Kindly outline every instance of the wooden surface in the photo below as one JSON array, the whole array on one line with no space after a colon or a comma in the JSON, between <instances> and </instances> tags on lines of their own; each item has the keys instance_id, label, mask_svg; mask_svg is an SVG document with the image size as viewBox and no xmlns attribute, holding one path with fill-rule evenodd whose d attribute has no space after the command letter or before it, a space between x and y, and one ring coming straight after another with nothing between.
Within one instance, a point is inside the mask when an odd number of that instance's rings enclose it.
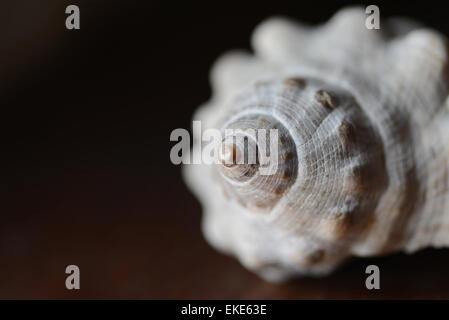
<instances>
[{"instance_id":1,"label":"wooden surface","mask_svg":"<svg viewBox=\"0 0 449 320\"><path fill-rule=\"evenodd\" d=\"M1 225L0 272L0 298L38 298L75 299L79 298L114 299L346 299L449 298L449 250L426 250L413 256L397 255L376 259L360 259L350 262L330 276L316 279L306 278L283 284L269 284L247 271L234 259L218 253L206 244L200 232L200 207L177 178L168 185L144 176L136 177L98 168L82 172L62 172L30 184L13 186L6 195L7 204L15 210L14 217ZM381 291L367 291L364 286L364 268L371 263L377 264L381 271ZM81 272L81 288L78 292L65 290L65 267L70 264L79 265Z\"/></svg>"}]
</instances>

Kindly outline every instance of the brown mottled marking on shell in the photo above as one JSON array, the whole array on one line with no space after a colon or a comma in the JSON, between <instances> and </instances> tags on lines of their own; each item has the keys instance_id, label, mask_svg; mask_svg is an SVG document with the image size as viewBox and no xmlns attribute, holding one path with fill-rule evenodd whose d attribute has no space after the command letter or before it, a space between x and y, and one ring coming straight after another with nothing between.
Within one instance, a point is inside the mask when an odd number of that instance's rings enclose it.
<instances>
[{"instance_id":1,"label":"brown mottled marking on shell","mask_svg":"<svg viewBox=\"0 0 449 320\"><path fill-rule=\"evenodd\" d=\"M232 151L231 149L232 155L232 163L227 163L224 161L222 161L222 164L226 167L232 167L236 165L237 163L237 155L236 144L232 145Z\"/></svg>"},{"instance_id":2,"label":"brown mottled marking on shell","mask_svg":"<svg viewBox=\"0 0 449 320\"><path fill-rule=\"evenodd\" d=\"M293 171L295 170L290 170L289 168L287 169L283 172L282 173L280 177L280 178L284 180L294 178L294 173Z\"/></svg>"},{"instance_id":3,"label":"brown mottled marking on shell","mask_svg":"<svg viewBox=\"0 0 449 320\"><path fill-rule=\"evenodd\" d=\"M282 136L279 137L279 142L282 144L286 142L285 138Z\"/></svg>"},{"instance_id":4,"label":"brown mottled marking on shell","mask_svg":"<svg viewBox=\"0 0 449 320\"><path fill-rule=\"evenodd\" d=\"M332 217L336 220L341 219L343 218L345 214L342 212L338 212Z\"/></svg>"},{"instance_id":5,"label":"brown mottled marking on shell","mask_svg":"<svg viewBox=\"0 0 449 320\"><path fill-rule=\"evenodd\" d=\"M334 239L339 240L347 239L349 235L349 232L354 233L353 226L355 225L355 221L354 217L357 213L357 208L354 209L346 212L340 212L341 216L337 219L333 219L332 221L335 225L334 226Z\"/></svg>"},{"instance_id":6,"label":"brown mottled marking on shell","mask_svg":"<svg viewBox=\"0 0 449 320\"><path fill-rule=\"evenodd\" d=\"M263 127L262 128L270 124L269 123L267 120L266 120L262 118L261 117L258 121L258 123L259 127Z\"/></svg>"},{"instance_id":7,"label":"brown mottled marking on shell","mask_svg":"<svg viewBox=\"0 0 449 320\"><path fill-rule=\"evenodd\" d=\"M343 120L338 129L340 137L341 137L345 146L347 146L355 142L356 138L356 133L353 125L347 121Z\"/></svg>"},{"instance_id":8,"label":"brown mottled marking on shell","mask_svg":"<svg viewBox=\"0 0 449 320\"><path fill-rule=\"evenodd\" d=\"M306 83L305 84L305 80L300 78L293 77L291 78L287 78L282 82L285 84L291 86L299 87L300 88L304 88Z\"/></svg>"},{"instance_id":9,"label":"brown mottled marking on shell","mask_svg":"<svg viewBox=\"0 0 449 320\"><path fill-rule=\"evenodd\" d=\"M282 194L285 190L283 185L279 185L275 188L274 193L278 195Z\"/></svg>"},{"instance_id":10,"label":"brown mottled marking on shell","mask_svg":"<svg viewBox=\"0 0 449 320\"><path fill-rule=\"evenodd\" d=\"M360 167L356 166L351 170L351 173L346 175L344 179L343 191L349 193L356 195L356 196L360 194L364 191L364 188L362 180L362 176Z\"/></svg>"},{"instance_id":11,"label":"brown mottled marking on shell","mask_svg":"<svg viewBox=\"0 0 449 320\"><path fill-rule=\"evenodd\" d=\"M329 92L324 90L318 90L315 95L315 99L324 106L329 109L333 109L337 107L338 106L338 102L336 97Z\"/></svg>"},{"instance_id":12,"label":"brown mottled marking on shell","mask_svg":"<svg viewBox=\"0 0 449 320\"><path fill-rule=\"evenodd\" d=\"M326 241L338 241L342 239L341 233L340 230L346 229L341 227L342 224L340 220L334 220L329 217L328 219L319 219L315 221L314 221L316 233L320 234L322 239Z\"/></svg>"},{"instance_id":13,"label":"brown mottled marking on shell","mask_svg":"<svg viewBox=\"0 0 449 320\"><path fill-rule=\"evenodd\" d=\"M368 222L362 223L363 219L360 210L362 209L357 205L354 207L347 210L343 209L330 216L330 223L333 223L332 228L333 236L335 240L346 238L348 237L349 233L353 234L357 232L357 230L363 229ZM369 194L371 188L370 181L366 179L362 173L363 167L356 166L345 176L342 188L342 194L346 196L346 201L356 201L362 197L364 193Z\"/></svg>"},{"instance_id":14,"label":"brown mottled marking on shell","mask_svg":"<svg viewBox=\"0 0 449 320\"><path fill-rule=\"evenodd\" d=\"M307 258L307 259L308 264L316 264L322 261L325 255L325 254L324 250L320 249L313 251Z\"/></svg>"},{"instance_id":15,"label":"brown mottled marking on shell","mask_svg":"<svg viewBox=\"0 0 449 320\"><path fill-rule=\"evenodd\" d=\"M251 177L255 175L256 174L259 167L259 164L250 164L248 170L243 174L247 177Z\"/></svg>"},{"instance_id":16,"label":"brown mottled marking on shell","mask_svg":"<svg viewBox=\"0 0 449 320\"><path fill-rule=\"evenodd\" d=\"M292 160L295 155L293 152L288 152L286 153L281 155L280 158L283 162L284 161Z\"/></svg>"}]
</instances>

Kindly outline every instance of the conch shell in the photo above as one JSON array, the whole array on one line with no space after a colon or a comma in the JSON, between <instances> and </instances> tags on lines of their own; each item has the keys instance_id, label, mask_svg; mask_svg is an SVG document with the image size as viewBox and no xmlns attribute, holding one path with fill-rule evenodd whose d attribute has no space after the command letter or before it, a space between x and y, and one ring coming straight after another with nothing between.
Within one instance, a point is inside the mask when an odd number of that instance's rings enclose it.
<instances>
[{"instance_id":1,"label":"conch shell","mask_svg":"<svg viewBox=\"0 0 449 320\"><path fill-rule=\"evenodd\" d=\"M401 250L410 253L422 248L449 246L449 139L448 50L445 38L437 32L405 19L382 20L381 30L370 30L365 27L366 14L362 8L347 8L340 11L325 24L317 27L302 26L283 18L269 19L257 27L252 37L253 55L242 52L234 52L224 55L213 67L211 78L214 93L212 99L198 110L193 119L202 121L203 128L277 128L280 132L279 170L273 176L263 177L254 169L249 175L239 164L241 175L228 171L221 165L187 165L184 169L185 180L202 203L204 212L202 225L204 234L209 243L223 252L235 255L244 266L270 281L279 281L297 275L326 275L351 256L373 256Z\"/></svg>"}]
</instances>

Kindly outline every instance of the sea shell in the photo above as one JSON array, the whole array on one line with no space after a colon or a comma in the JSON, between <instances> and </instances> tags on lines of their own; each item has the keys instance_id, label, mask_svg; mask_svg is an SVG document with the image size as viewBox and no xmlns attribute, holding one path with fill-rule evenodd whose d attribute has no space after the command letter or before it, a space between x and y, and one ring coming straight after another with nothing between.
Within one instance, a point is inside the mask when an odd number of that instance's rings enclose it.
<instances>
[{"instance_id":1,"label":"sea shell","mask_svg":"<svg viewBox=\"0 0 449 320\"><path fill-rule=\"evenodd\" d=\"M212 99L195 113L194 119L202 121L203 128L278 128L280 132L279 170L273 176L263 177L255 169L246 177L240 164L236 173L229 173L222 165L185 165L184 172L187 183L201 202L204 212L202 225L204 234L209 243L223 252L235 255L244 266L270 281L280 281L292 276L328 274L349 257L379 255L401 250L410 253L424 247L449 246L449 110L448 87L448 49L445 38L436 31L423 28L417 23L398 18L381 21L381 30L370 30L365 27L365 9L351 7L339 11L325 25L314 27L303 26L283 18L271 18L257 27L251 40L255 53L234 52L224 55L213 67L211 78L214 93Z\"/></svg>"}]
</instances>

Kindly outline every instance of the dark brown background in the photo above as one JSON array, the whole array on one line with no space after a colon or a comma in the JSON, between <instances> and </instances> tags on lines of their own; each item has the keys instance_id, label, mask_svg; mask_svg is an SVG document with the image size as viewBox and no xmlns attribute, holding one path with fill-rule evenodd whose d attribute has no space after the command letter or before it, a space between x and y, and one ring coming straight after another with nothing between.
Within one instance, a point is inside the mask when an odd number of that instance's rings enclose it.
<instances>
[{"instance_id":1,"label":"dark brown background","mask_svg":"<svg viewBox=\"0 0 449 320\"><path fill-rule=\"evenodd\" d=\"M179 168L169 162L170 132L177 127L189 128L193 110L209 98L208 70L219 54L234 48L249 48L250 33L256 24L273 14L282 14L311 23L323 22L344 3L303 1L263 3L195 2L161 4L149 1L29 1L3 1L0 5L0 91L2 158L0 220L0 298L46 298L229 299L252 298L270 299L303 298L315 299L342 298L449 298L449 250L425 250L413 256L400 254L376 259L359 259L348 263L331 276L318 279L308 278L280 285L266 283L244 269L234 259L219 254L206 244L200 232L200 205L183 184ZM379 3L382 17L399 14L416 18L449 35L447 9L437 2L396 2L387 4ZM371 292L364 288L365 267L373 262L381 267L381 291ZM76 3L81 8L81 31L65 30L65 6ZM75 264L81 268L81 291L65 290L65 266Z\"/></svg>"}]
</instances>

